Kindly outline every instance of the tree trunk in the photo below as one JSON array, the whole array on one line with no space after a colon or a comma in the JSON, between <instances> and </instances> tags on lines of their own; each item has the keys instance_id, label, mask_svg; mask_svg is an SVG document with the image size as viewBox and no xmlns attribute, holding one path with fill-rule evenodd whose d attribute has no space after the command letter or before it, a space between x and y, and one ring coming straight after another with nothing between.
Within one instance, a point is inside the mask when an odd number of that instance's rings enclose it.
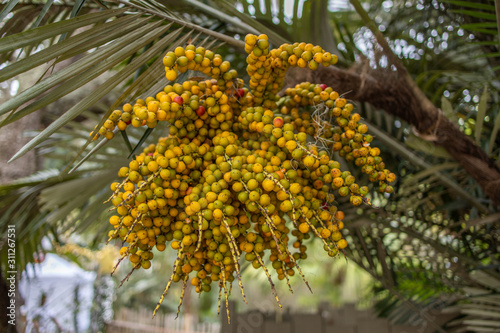
<instances>
[{"instance_id":1,"label":"tree trunk","mask_svg":"<svg viewBox=\"0 0 500 333\"><path fill-rule=\"evenodd\" d=\"M26 132L29 131L38 130L40 125L40 117L36 112L19 120L1 129L0 130L0 160L0 184L4 184L9 183L18 178L24 177L33 173L38 169L38 160L34 149L11 164L6 162L30 140L26 136Z\"/></svg>"}]
</instances>

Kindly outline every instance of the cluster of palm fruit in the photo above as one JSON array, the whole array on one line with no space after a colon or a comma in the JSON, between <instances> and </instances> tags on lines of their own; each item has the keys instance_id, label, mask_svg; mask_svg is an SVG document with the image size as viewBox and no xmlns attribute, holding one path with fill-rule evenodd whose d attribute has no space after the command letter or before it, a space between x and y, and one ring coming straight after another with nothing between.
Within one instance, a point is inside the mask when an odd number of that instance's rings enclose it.
<instances>
[{"instance_id":1,"label":"cluster of palm fruit","mask_svg":"<svg viewBox=\"0 0 500 333\"><path fill-rule=\"evenodd\" d=\"M383 192L392 192L390 184L396 176L384 167L378 148L371 147L366 125L359 123L360 116L352 112L353 106L331 89L323 85L303 83L286 90L283 97L278 98L277 93L282 87L286 70L291 66L309 67L314 70L321 64L327 66L336 62L336 57L311 44L297 43L270 50L266 35L245 37L250 91L220 56L200 47L179 47L165 56L166 76L172 82L179 73L188 70L200 71L212 77L202 81L189 80L169 85L155 96L124 105L121 111L116 109L98 132L110 140L114 129L125 130L128 125L154 128L160 120L170 123L168 136L147 147L117 174L124 180L112 184L110 200L116 213L108 220L114 228L109 234L110 239L118 238L122 241L121 258L117 265L127 257L134 269L150 269L154 248L161 252L170 246L177 254L172 273L157 307L156 312L173 282L182 282L183 286L179 309L187 283L191 283L198 293L210 291L214 283L219 289L219 308L222 290L227 302L232 282L236 279L245 300L239 266L246 262L265 271L279 305L270 270L274 270L279 280L286 280L290 288L290 277L298 273L306 282L298 262L307 258L307 245L303 242L311 237L320 238L329 256L335 256L348 245L341 233L344 215L335 204L335 194L349 197L353 205L367 203L368 186L358 186L351 172L341 170L340 163L333 159L333 153L337 152L363 169Z\"/></svg>"}]
</instances>

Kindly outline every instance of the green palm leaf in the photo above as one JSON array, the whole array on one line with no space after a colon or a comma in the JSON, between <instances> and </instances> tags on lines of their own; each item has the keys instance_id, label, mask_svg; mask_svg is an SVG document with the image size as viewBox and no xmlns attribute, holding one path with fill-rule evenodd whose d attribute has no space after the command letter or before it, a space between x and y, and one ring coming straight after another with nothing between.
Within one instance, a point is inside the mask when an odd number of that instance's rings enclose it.
<instances>
[{"instance_id":1,"label":"green palm leaf","mask_svg":"<svg viewBox=\"0 0 500 333\"><path fill-rule=\"evenodd\" d=\"M4 53L8 51L12 51L16 49L30 45L35 45L40 42L47 39L61 34L65 32L73 31L79 28L105 20L117 15L124 13L127 9L113 9L95 13L91 13L63 21L57 22L24 32L3 38L0 44L0 53Z\"/></svg>"},{"instance_id":2,"label":"green palm leaf","mask_svg":"<svg viewBox=\"0 0 500 333\"><path fill-rule=\"evenodd\" d=\"M17 4L20 1L18 0L9 0L9 2L5 5L0 13L0 21L4 21L3 20L12 10Z\"/></svg>"},{"instance_id":3,"label":"green palm leaf","mask_svg":"<svg viewBox=\"0 0 500 333\"><path fill-rule=\"evenodd\" d=\"M73 56L84 52L95 47L102 45L134 30L148 21L149 18L138 19L138 15L129 15L94 27L64 41L42 50L31 56L20 60L9 65L3 69L0 74L0 80L3 81L48 62L53 59L60 61L64 60Z\"/></svg>"}]
</instances>

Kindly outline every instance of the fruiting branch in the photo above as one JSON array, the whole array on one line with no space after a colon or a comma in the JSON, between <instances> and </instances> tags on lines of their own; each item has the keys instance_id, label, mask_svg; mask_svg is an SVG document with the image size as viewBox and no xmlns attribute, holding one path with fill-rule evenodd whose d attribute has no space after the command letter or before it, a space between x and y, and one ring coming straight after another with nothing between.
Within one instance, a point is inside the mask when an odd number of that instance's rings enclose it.
<instances>
[{"instance_id":1,"label":"fruiting branch","mask_svg":"<svg viewBox=\"0 0 500 333\"><path fill-rule=\"evenodd\" d=\"M346 70L335 67L319 68L316 72L303 70L296 68L290 70L286 82L288 88L304 81L324 83L341 92L345 92L345 97L358 102L366 102L406 121L413 126L422 138L444 148L457 160L467 173L477 181L494 205L500 206L500 170L491 158L453 123L442 115L441 111L429 101L418 87L409 83L405 76L400 76L392 72L385 72L359 73L354 70Z\"/></svg>"},{"instance_id":2,"label":"fruiting branch","mask_svg":"<svg viewBox=\"0 0 500 333\"><path fill-rule=\"evenodd\" d=\"M249 77L248 89L238 74L222 56L204 48L191 45L176 48L163 58L167 79L174 81L187 70L199 71L213 78L201 81L191 80L166 86L163 91L113 111L93 139L112 140L115 128L125 132L129 126L155 128L162 120L170 123L169 136L146 148L117 173L124 181L111 184L112 195L110 199L115 214L108 220L115 230L109 230L108 237L122 240L121 259L127 257L134 268L124 281L137 269L150 269L155 249L161 252L169 246L178 252L170 278L154 312L158 310L172 283L182 282L179 310L189 281L197 293L210 292L212 283L217 282L219 289L219 309L223 290L227 305L235 279L246 302L240 271L240 260L245 259L256 269L263 268L279 304L269 272L263 261L266 251L279 280L285 280L291 292L291 278L298 272L310 290L311 289L297 261L307 259L307 247L303 241L313 237L320 238L328 255L335 256L348 245L341 232L344 223L332 223L333 218L344 219L332 200L335 192L342 196L350 195L351 205L360 205L368 193L368 186L359 186L350 171L341 171L339 162L332 158L335 152L361 169L371 182L378 182L379 192L392 193L391 183L397 177L386 168L378 148L371 146L372 136L367 133L367 125L359 123L361 116L353 111L353 106L330 87L304 82L287 91L281 99L277 95L284 83L286 71L295 66L315 70L320 66L336 64L337 58L320 47L304 43L286 44L270 51L267 36L246 35L245 42ZM321 145L307 144L307 135L314 137Z\"/></svg>"}]
</instances>

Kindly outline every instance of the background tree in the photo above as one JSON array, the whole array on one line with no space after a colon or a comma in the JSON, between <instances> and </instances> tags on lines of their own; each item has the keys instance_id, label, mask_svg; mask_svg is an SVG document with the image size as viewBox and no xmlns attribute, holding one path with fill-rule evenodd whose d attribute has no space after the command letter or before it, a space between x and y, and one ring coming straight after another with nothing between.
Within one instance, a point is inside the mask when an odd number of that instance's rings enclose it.
<instances>
[{"instance_id":1,"label":"background tree","mask_svg":"<svg viewBox=\"0 0 500 333\"><path fill-rule=\"evenodd\" d=\"M107 227L103 220L105 207L100 204L119 165L123 164L123 153L149 139L138 132L122 141L91 145L87 133L99 122L98 128L117 106L132 99L161 90L168 82L163 76L162 56L169 50L188 41L214 48L224 43L219 50L234 63L244 58L242 37L247 33L266 33L275 47L284 42L305 41L320 45L340 56L339 66L314 73L298 71L288 78L289 85L306 80L325 83L359 104L361 113L383 151L386 164L401 175L395 195L389 200L381 194L370 198L379 208L348 209L349 258L379 280L384 300L379 303L381 312L398 320L424 321L443 331L431 310L457 305L454 309L464 314L453 325L477 325L491 328L487 307L494 319L494 293L500 282L498 212L500 198L498 90L498 30L496 8L492 1L343 1L238 2L234 1L134 1L90 2L82 0L70 5L52 2L34 3L11 0L1 5L0 50L2 65L0 81L12 85L19 74L42 68L44 74L36 84L24 90L0 106L1 126L7 129L20 119L38 110L46 127L14 155L13 160L36 148L51 164L52 169L0 188L1 230L13 220L19 227L21 265L30 262L42 236L52 232L55 240L63 231L82 232L95 236L94 245L102 243ZM87 93L62 112L49 106L81 88ZM101 102L119 89L111 106L103 108ZM481 308L484 320L479 324L470 308ZM85 191L76 197L69 196L75 188L85 186ZM53 66L67 59L67 66L52 72Z\"/></svg>"}]
</instances>

